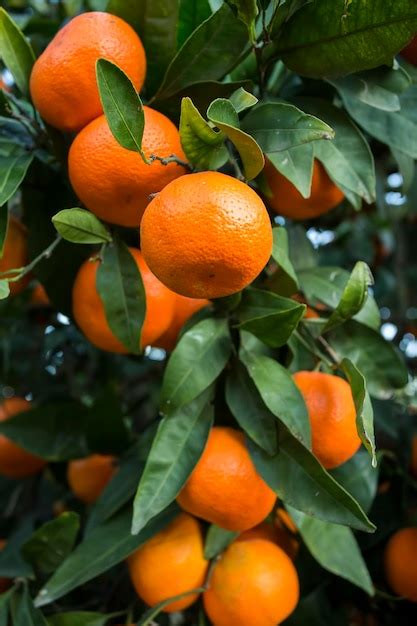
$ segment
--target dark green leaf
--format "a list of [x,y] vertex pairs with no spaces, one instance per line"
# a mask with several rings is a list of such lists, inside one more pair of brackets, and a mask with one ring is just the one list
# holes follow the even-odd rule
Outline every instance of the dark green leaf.
[[198,461],[204,449],[213,421],[213,407],[208,403],[211,393],[211,389],[202,394],[189,404],[181,408],[161,421],[156,435],[151,447],[135,498],[132,526],[132,533],[136,534],[141,531],[151,519],[172,503],[187,480]]
[[66,613],[61,613],[48,617],[48,626],[106,626],[111,616],[98,613],[88,612],[70,612]]
[[396,161],[403,180],[402,188],[404,193],[408,193],[412,186],[414,180],[415,174],[415,162],[413,158],[400,150],[396,148],[391,148],[392,155]]
[[288,245],[289,257],[294,269],[297,273],[301,270],[313,268],[318,265],[318,255],[307,235],[305,229],[300,225],[296,225],[288,229],[289,247]]
[[96,399],[93,405],[89,410],[87,416],[86,433],[89,450],[103,454],[118,454],[124,451],[127,447],[129,443],[129,433],[124,423],[123,412],[118,398],[114,390],[110,386],[103,389],[101,393]]
[[[293,147],[283,151],[270,153],[266,154],[269,160],[279,172],[289,180],[299,190],[303,197],[307,198],[310,196],[314,161],[314,143],[306,143],[301,145]],[[332,142],[324,142],[327,143],[333,143],[334,139]]]
[[53,224],[60,235],[68,241],[76,243],[91,244],[96,244],[108,242],[112,240],[111,234],[108,230],[96,216],[89,211],[79,208],[60,210],[52,219]]
[[289,252],[288,231],[283,227],[273,228],[273,243],[272,258],[279,266],[275,277],[278,278],[280,286],[287,295],[291,295],[298,291],[299,286],[297,277],[293,266],[289,256]]
[[368,289],[373,283],[373,278],[369,267],[363,262],[359,260],[356,264],[343,290],[339,303],[327,321],[324,327],[323,332],[342,324],[356,315],[363,309],[368,297]]
[[272,39],[275,39],[279,34],[284,23],[292,17],[292,15],[306,4],[314,0],[279,0],[274,12],[270,23],[268,26],[268,30]]
[[34,157],[33,153],[23,151],[21,147],[16,145],[13,151],[8,156],[0,156],[0,207],[6,203],[14,194],[17,190],[25,177],[29,167],[32,162]]
[[247,91],[242,87],[241,87],[232,93],[229,99],[236,111],[239,113],[249,108],[251,108],[257,104],[258,100],[253,94]]
[[23,545],[33,533],[33,516],[26,516],[23,521],[8,537],[7,543],[4,548],[0,551],[0,576],[9,578],[22,577],[28,577],[33,575],[33,571],[31,567],[23,558],[21,553],[21,549]]
[[210,560],[216,557],[226,549],[230,544],[239,534],[239,532],[229,531],[212,524],[209,528],[207,533],[205,542],[204,555],[207,560]]
[[183,335],[170,357],[165,372],[161,395],[161,409],[165,414],[169,414],[191,401],[199,395],[212,384],[223,370],[229,358],[232,346],[227,321],[223,319],[208,318],[195,325]]
[[194,0],[180,0],[179,14],[177,36],[177,45],[179,49],[182,46],[186,40],[203,21],[210,17],[212,12],[208,0],[198,0],[198,3]]
[[120,240],[116,240],[106,247],[97,274],[96,283],[97,289],[104,306],[107,321],[112,331],[116,336],[131,353],[137,354],[140,350],[140,340],[142,327],[146,311],[146,300],[142,277],[135,260],[126,245]]
[[74,545],[79,529],[80,524],[78,514],[71,512],[64,512],[54,520],[47,522],[37,530],[25,544],[22,548],[22,553],[26,560],[39,572],[43,574],[51,574],[61,564],[71,551]]
[[13,599],[14,601],[14,607],[13,626],[47,626],[46,620],[42,613],[34,605],[27,586],[26,584],[22,591],[16,591]]
[[245,23],[248,29],[252,43],[256,42],[255,22],[258,12],[257,0],[227,0],[230,5],[234,6],[237,10],[237,14],[240,20]]
[[378,483],[378,470],[370,465],[368,453],[362,448],[348,461],[337,468],[331,471],[331,475],[357,500],[365,512],[368,513],[374,500],[377,491]]
[[5,592],[0,595],[0,626],[9,626],[9,608],[10,602],[14,594],[15,590],[12,586],[12,588]]
[[3,8],[0,8],[0,57],[13,75],[17,85],[20,90],[24,95],[28,95],[29,91],[29,81],[30,75],[35,58],[32,48],[17,25]]

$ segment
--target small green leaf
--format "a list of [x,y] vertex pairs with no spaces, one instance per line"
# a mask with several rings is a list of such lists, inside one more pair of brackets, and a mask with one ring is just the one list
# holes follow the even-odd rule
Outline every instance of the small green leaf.
[[242,87],[241,87],[232,93],[229,99],[237,113],[242,112],[254,106],[258,103],[258,99],[251,93],[247,91]]
[[219,555],[239,536],[239,532],[229,531],[212,524],[209,528],[206,537],[204,552],[204,555],[207,560],[211,560]]
[[43,574],[50,574],[61,564],[71,551],[74,545],[80,526],[79,515],[73,512],[64,512],[57,518],[42,525],[22,547],[22,553],[27,561],[39,572]]
[[4,205],[14,194],[21,184],[34,158],[34,154],[23,150],[21,146],[16,145],[13,150],[6,156],[0,156],[0,207]]
[[237,10],[238,17],[247,27],[253,44],[256,40],[255,22],[258,12],[257,0],[227,0],[230,5],[234,6]]
[[3,8],[0,8],[0,57],[13,76],[20,91],[27,96],[29,92],[29,80],[31,72],[35,59],[32,48],[17,25]]
[[9,282],[5,279],[0,279],[0,300],[7,298],[9,296],[10,292]]
[[286,295],[292,295],[297,292],[299,288],[298,279],[289,256],[289,248],[288,233],[284,227],[273,228],[273,241],[272,258],[279,266],[277,271],[272,280],[274,285],[280,284],[278,285]]
[[360,449],[352,458],[329,473],[357,500],[364,511],[368,514],[377,493],[379,472],[377,468],[372,467],[372,465],[369,461],[369,456],[366,450]]
[[195,325],[183,335],[170,357],[165,372],[161,395],[161,409],[164,414],[169,414],[190,402],[199,395],[212,384],[223,370],[229,358],[232,347],[231,339],[226,320],[209,318],[203,320]]
[[60,210],[52,219],[53,224],[60,235],[66,240],[74,243],[89,244],[97,244],[109,242],[112,240],[111,234],[108,230],[96,216],[89,211],[79,208]]
[[96,283],[97,289],[104,306],[107,321],[112,331],[115,335],[131,353],[136,354],[140,353],[140,342],[142,327],[146,312],[146,300],[142,277],[135,260],[126,245],[121,240],[117,239],[111,244],[106,247],[97,274]]
[[197,109],[190,98],[187,97],[182,99],[181,107],[180,130],[181,143],[185,154],[189,162],[200,169],[211,169],[215,170],[223,166],[228,159],[228,153],[224,143],[226,137],[223,132],[216,131],[209,126]]
[[142,102],[133,84],[126,74],[115,64],[105,59],[99,59],[96,64],[97,83],[104,112],[111,132],[120,145],[128,150],[138,152],[145,158],[142,151],[142,140],[145,122]]
[[373,279],[371,271],[366,263],[359,261],[356,264],[343,290],[340,301],[323,328],[323,332],[327,331],[336,326],[342,324],[356,315],[363,309],[368,297],[368,289],[373,283]]

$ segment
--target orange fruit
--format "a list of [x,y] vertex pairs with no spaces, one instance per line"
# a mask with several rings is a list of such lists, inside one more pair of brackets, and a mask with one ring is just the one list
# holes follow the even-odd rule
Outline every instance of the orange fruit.
[[102,113],[102,109],[96,79],[96,63],[99,58],[103,58],[116,64],[128,75],[138,92],[144,83],[146,71],[146,59],[142,43],[135,31],[123,20],[116,16],[102,12],[87,12],[75,17],[58,32],[34,64],[30,80],[30,90],[34,104],[46,122],[64,131],[78,131]]
[[202,172],[181,177],[167,185],[149,204],[144,214],[141,226],[141,246],[143,254],[150,268],[161,281],[174,291],[188,297],[210,299],[229,295],[239,291],[251,283],[259,274],[268,262],[272,248],[272,230],[268,214],[261,199],[249,186],[234,178],[218,172]]
[[417,479],[417,435],[415,434],[412,439],[411,448],[411,456],[410,469],[413,476]]
[[342,464],[351,458],[357,451],[361,445],[361,441],[358,435],[356,425],[356,411],[350,386],[344,379],[327,373],[302,371],[294,374],[293,378],[303,397],[307,407],[311,426],[312,440],[312,451],[326,469],[332,469]]
[[[204,584],[208,563],[204,557],[204,545],[202,532],[198,521],[189,515],[181,513],[166,527],[155,535],[129,557],[128,562],[130,576],[137,593],[148,606],[153,606],[164,600],[200,587]],[[169,613],[185,609],[194,603],[199,597],[199,593],[189,595],[168,605],[163,611]]]
[[[110,352],[127,353],[128,351],[112,332],[107,322],[104,307],[96,287],[96,276],[99,263],[99,259],[90,259],[82,265],[76,277],[73,287],[73,313],[76,321],[82,331],[89,341],[99,348]],[[144,284],[146,299],[146,313],[141,335],[141,345],[144,347],[155,342],[162,333],[166,331],[172,321],[175,299],[174,294],[167,289],[149,270],[139,250],[133,248],[129,249],[137,264]]]
[[173,350],[178,340],[180,332],[185,323],[197,312],[210,304],[210,301],[203,299],[196,299],[188,298],[174,293],[175,299],[174,316],[170,326],[159,338],[155,345],[168,351]]
[[85,503],[90,504],[94,503],[100,496],[116,471],[115,458],[109,455],[94,454],[85,458],[74,460],[69,462],[67,468],[67,480],[71,490],[77,498]]
[[[11,587],[12,583],[11,579],[3,577],[0,577],[0,594],[5,592],[6,591]],[[6,540],[2,539],[0,539],[0,551],[3,550],[6,545]]]
[[401,52],[401,56],[403,56],[410,64],[417,65],[417,36],[411,40],[411,41]]
[[384,558],[384,566],[386,579],[392,589],[396,594],[413,602],[417,602],[417,528],[413,527],[408,527],[395,532],[389,540],[385,549]]
[[284,526],[277,522],[274,526],[266,522],[262,522],[261,524],[243,533],[239,538],[241,540],[265,539],[274,543],[280,547],[292,560],[294,560],[299,550],[299,544],[296,538]]
[[[13,442],[4,435],[0,435],[0,475],[17,479],[24,478],[36,474],[45,466],[46,462],[42,459],[25,450]],[[31,403],[23,398],[19,397],[13,397],[3,401],[0,405],[0,421],[7,420],[13,416],[31,409]]]
[[[307,307],[304,316],[305,319],[315,319],[320,317],[319,315],[314,309],[307,305]],[[303,304],[307,304],[304,298],[299,294],[294,294],[291,298],[296,301]]]
[[243,433],[229,427],[214,427],[211,431],[204,452],[185,485],[177,497],[177,501],[183,509],[192,514],[226,529],[236,531],[248,530],[263,521],[271,511],[276,501],[276,495],[258,474],[247,450]]
[[[150,200],[149,195],[159,191],[170,182],[185,173],[185,169],[174,162],[164,166],[159,160],[147,165],[138,153],[123,148],[112,135],[105,116],[100,116],[85,127],[75,138],[70,148],[68,162],[70,181],[76,193],[87,208],[105,221],[129,227],[139,227],[142,215]],[[163,158],[174,154],[181,159],[185,158],[182,149],[178,130],[172,122],[160,112],[144,106],[145,122],[142,149],[148,158],[153,154]]]
[[272,197],[267,198],[267,202],[276,213],[295,220],[302,220],[314,218],[326,213],[340,204],[344,198],[344,194],[335,184],[330,178],[324,167],[319,161],[315,160],[314,165],[310,198],[306,199],[289,180],[276,170],[272,163],[267,158],[264,171],[267,183],[272,193]]
[[31,306],[39,308],[49,308],[51,305],[49,298],[42,284],[37,283],[33,289],[31,294],[30,301]]
[[[12,216],[9,217],[6,239],[4,246],[3,255],[0,259],[0,272],[6,272],[12,269],[20,268],[28,264],[27,239],[27,232],[22,223]],[[25,289],[30,279],[27,275],[18,281],[9,283],[9,286],[11,295],[16,295]],[[14,276],[11,273],[10,277]]]
[[227,548],[214,568],[209,588],[203,595],[204,607],[213,626],[275,626],[287,618],[296,607],[299,597],[299,584],[297,572],[291,560],[279,546],[263,538],[246,540],[244,535]]

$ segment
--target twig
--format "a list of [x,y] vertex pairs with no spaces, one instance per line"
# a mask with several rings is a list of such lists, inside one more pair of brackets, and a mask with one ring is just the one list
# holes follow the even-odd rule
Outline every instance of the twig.
[[191,164],[181,159],[174,154],[167,157],[162,157],[152,154],[151,154],[149,158],[150,163],[157,161],[161,162],[163,165],[167,165],[170,163],[175,163],[186,168],[190,171],[193,171],[193,168]]
[[8,271],[0,273],[0,276],[6,276],[13,272],[18,274],[6,279],[10,282],[14,282],[19,280],[26,275],[31,272],[36,265],[43,259],[50,258],[54,250],[62,239],[61,235],[57,235],[54,241],[34,259],[27,265],[21,268],[8,270]]

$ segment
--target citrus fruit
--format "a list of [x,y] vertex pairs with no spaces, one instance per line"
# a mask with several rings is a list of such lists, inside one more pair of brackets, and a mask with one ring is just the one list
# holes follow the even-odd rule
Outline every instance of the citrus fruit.
[[51,303],[43,285],[38,282],[33,289],[31,294],[30,301],[30,305],[37,308],[47,308],[51,307]]
[[266,200],[270,206],[277,214],[296,220],[302,220],[314,218],[326,213],[340,204],[344,197],[344,193],[333,183],[322,164],[316,160],[314,162],[311,192],[310,197],[306,199],[289,180],[276,170],[272,163],[267,159],[264,171],[267,183],[273,195]]
[[243,433],[229,427],[214,427],[211,431],[204,451],[187,482],[177,497],[177,501],[183,509],[194,515],[228,530],[243,531],[255,526],[265,519],[272,509],[276,500],[276,495],[257,473],[246,447]]
[[201,172],[180,177],[166,186],[149,204],[143,216],[141,227],[141,249],[150,268],[160,280],[176,293],[193,298],[215,298],[229,295],[241,290],[256,278],[268,262],[272,248],[272,230],[268,214],[261,199],[249,186],[234,178],[218,172]]
[[283,525],[278,522],[273,525],[267,522],[263,522],[255,527],[246,531],[240,535],[239,539],[251,540],[256,539],[264,539],[272,542],[279,546],[293,561],[296,556],[299,548],[299,544],[297,540]]
[[354,455],[362,444],[358,435],[356,425],[356,411],[350,386],[346,381],[339,377],[325,373],[301,371],[295,374],[293,378],[303,397],[307,407],[311,426],[312,442],[312,451],[326,469],[332,469],[344,463]]
[[279,546],[263,538],[246,540],[244,534],[227,548],[214,568],[209,588],[203,595],[204,607],[213,626],[275,626],[287,618],[296,607],[299,596],[299,585],[297,572],[291,560]]
[[115,460],[113,456],[107,455],[94,454],[85,458],[73,460],[68,463],[67,472],[67,480],[71,490],[78,499],[88,504],[94,503],[98,499],[116,471]]
[[[150,200],[150,195],[157,192],[174,179],[184,174],[185,168],[174,162],[164,165],[157,160],[147,165],[138,153],[123,148],[112,135],[105,116],[100,116],[89,124],[76,136],[69,151],[68,164],[70,181],[76,193],[85,206],[103,220],[128,227],[139,227],[142,215]],[[184,158],[178,131],[174,124],[160,112],[144,106],[145,122],[142,149],[148,158],[153,154],[163,158],[174,154],[180,158]]]
[[[128,351],[112,332],[106,319],[104,307],[96,287],[96,276],[100,260],[91,258],[82,265],[76,277],[73,288],[73,314],[78,325],[89,341],[99,348],[112,352],[127,353]],[[153,343],[169,326],[173,316],[175,297],[149,270],[139,250],[133,248],[129,248],[141,274],[144,285],[146,298],[146,313],[141,335],[141,343],[143,347]]]
[[403,56],[410,64],[417,65],[417,36],[411,40],[411,41],[401,52],[401,56]]
[[210,304],[209,300],[188,298],[174,293],[175,297],[174,317],[168,329],[160,336],[155,345],[168,351],[173,350],[177,342],[181,330],[185,323],[198,311]]
[[[144,602],[151,606],[172,597],[200,587],[204,584],[208,563],[204,557],[202,532],[198,521],[188,514],[181,513],[166,527],[155,535],[128,558],[129,571],[133,586]],[[189,595],[168,605],[163,610],[168,613],[182,610],[188,607],[196,601],[199,593]]]
[[[27,241],[27,232],[22,223],[12,216],[9,217],[6,239],[4,246],[3,255],[0,259],[0,272],[5,272],[14,269],[20,268],[28,264]],[[9,282],[9,286],[11,295],[16,295],[22,291],[27,285],[30,279],[27,275],[18,281],[13,282]]]
[[[35,456],[22,448],[3,435],[0,435],[0,475],[12,478],[18,479],[33,475],[37,473],[43,468],[46,463],[43,459]],[[3,401],[0,405],[0,421],[4,421],[20,413],[25,412],[31,409],[31,403],[25,399],[20,397],[13,397]]]
[[395,532],[390,539],[385,549],[384,562],[385,576],[392,590],[398,595],[416,603],[417,601],[417,528],[411,527],[407,527]]
[[96,62],[101,57],[116,64],[128,75],[137,90],[141,89],[145,78],[146,68],[145,52],[137,34],[125,21],[114,15],[102,12],[87,12],[75,17],[58,32],[34,64],[30,80],[30,89],[33,102],[45,121],[55,127],[65,131],[78,131],[102,113],[102,109],[96,79]]

